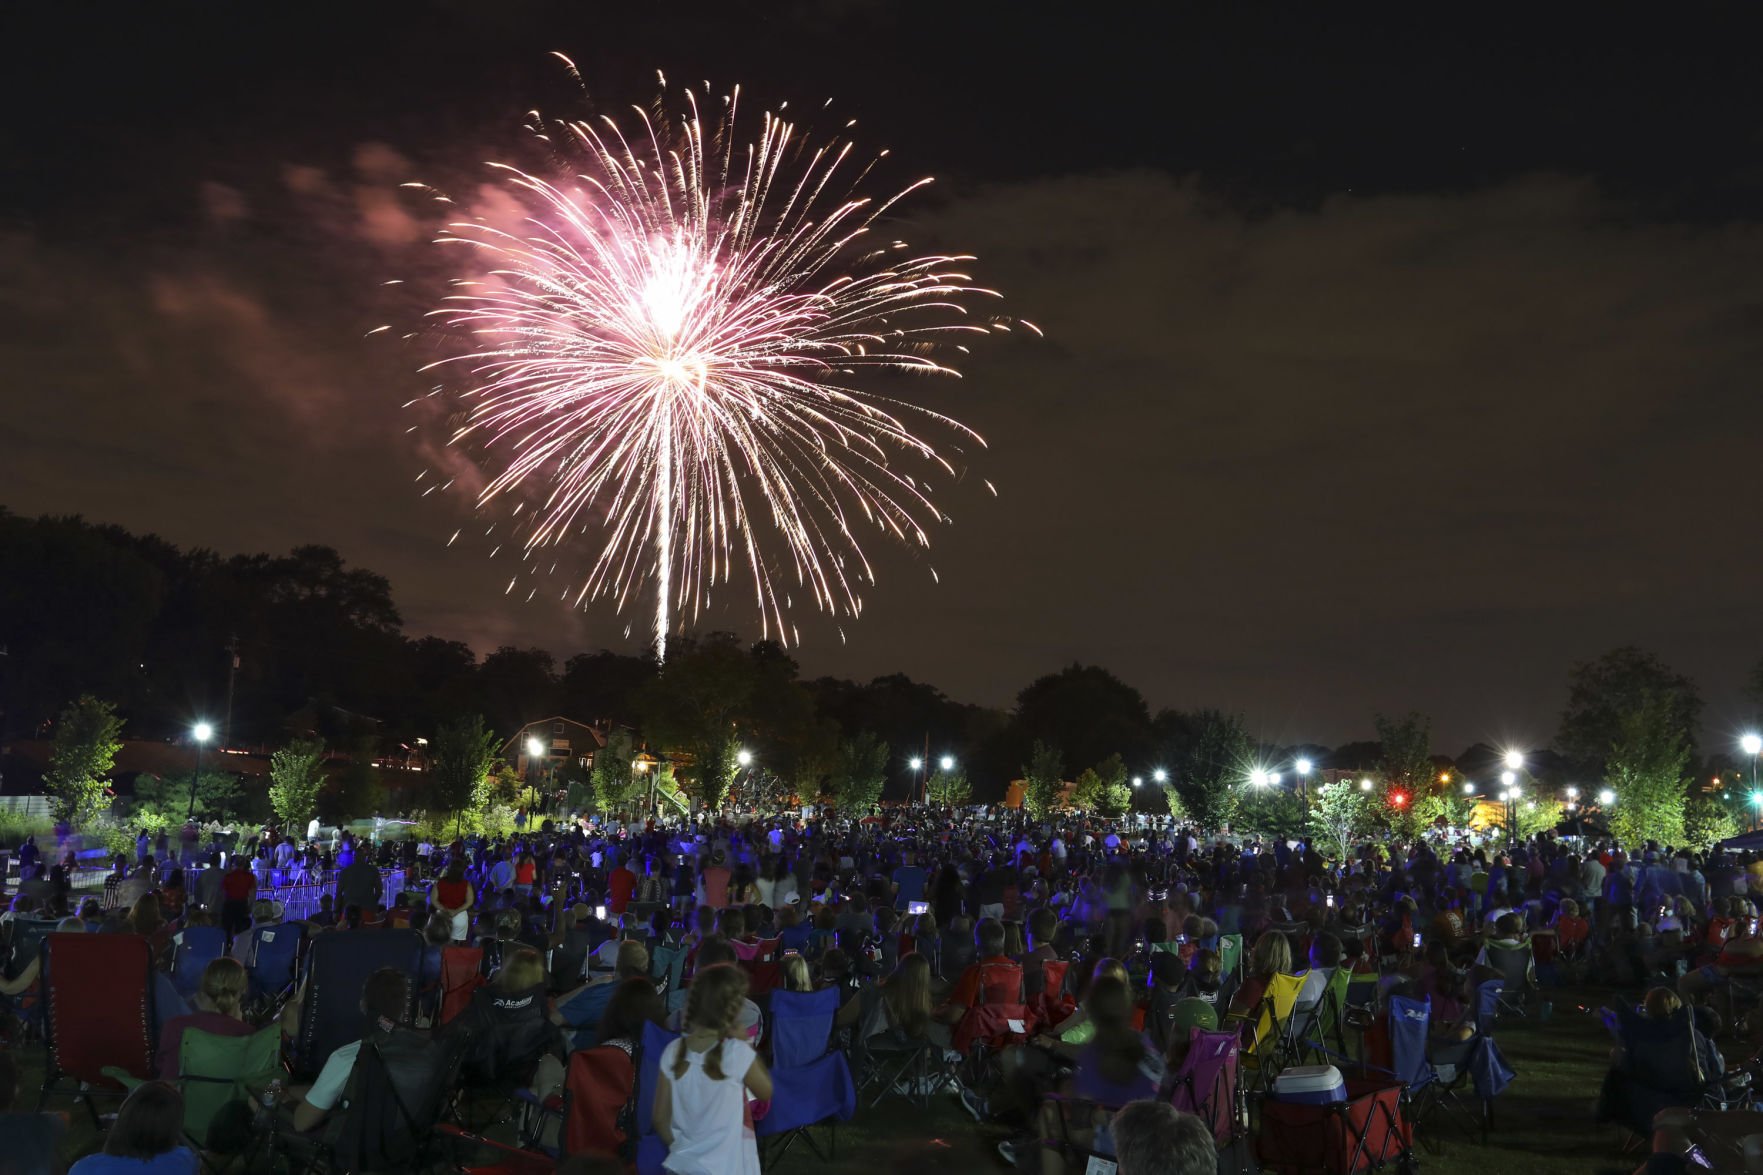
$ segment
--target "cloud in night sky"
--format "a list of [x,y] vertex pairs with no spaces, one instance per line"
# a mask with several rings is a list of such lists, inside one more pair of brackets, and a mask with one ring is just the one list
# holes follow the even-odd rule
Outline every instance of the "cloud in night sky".
[[[1048,335],[989,343],[967,362],[964,381],[918,381],[901,389],[975,426],[992,444],[943,500],[955,523],[936,532],[928,555],[873,546],[879,581],[854,624],[802,618],[804,670],[860,677],[903,670],[964,699],[1003,705],[1028,679],[1075,659],[1108,665],[1160,704],[1237,708],[1268,739],[1338,742],[1366,734],[1373,709],[1430,711],[1448,748],[1479,737],[1547,740],[1568,664],[1623,642],[1647,643],[1714,692],[1731,688],[1755,654],[1754,557],[1739,550],[1753,489],[1763,237],[1749,224],[1686,227],[1639,218],[1587,180],[1544,173],[1453,195],[1333,197],[1312,210],[1251,216],[1213,202],[1182,177],[1134,171],[1068,175],[945,191],[908,209],[904,237],[979,253],[975,274]],[[11,373],[0,503],[22,512],[75,513],[230,553],[322,541],[391,578],[411,632],[575,650],[624,643],[625,617],[504,595],[512,564],[476,541],[446,542],[468,520],[460,494],[422,496],[424,468],[455,455],[434,447],[434,419],[399,406],[427,391],[421,345],[365,334],[384,321],[408,322],[431,265],[432,210],[396,186],[424,168],[390,145],[361,143],[347,169],[285,160],[251,184],[194,179],[186,225],[106,227],[80,239],[19,229],[0,239],[0,368]],[[749,626],[736,611],[708,623]]]

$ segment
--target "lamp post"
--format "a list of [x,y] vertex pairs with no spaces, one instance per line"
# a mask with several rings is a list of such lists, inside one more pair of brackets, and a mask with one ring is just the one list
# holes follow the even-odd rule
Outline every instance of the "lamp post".
[[195,765],[190,791],[186,822],[193,821],[195,801],[200,778],[201,754],[203,745],[212,737],[213,729],[211,725],[204,721],[195,724],[192,731],[196,746]]
[[[1500,797],[1506,809],[1505,815],[1509,848],[1516,842],[1516,818],[1517,802],[1523,793],[1516,783],[1517,777],[1514,771],[1508,770],[1502,773],[1500,778],[1503,788]],[[1507,756],[1509,764],[1512,756]]]
[[1574,827],[1575,836],[1579,836],[1581,831],[1578,800],[1580,793],[1576,786],[1570,785],[1566,788],[1567,803],[1566,807],[1568,811],[1573,813]]
[[[956,761],[952,755],[944,754],[939,757],[938,764],[939,771],[945,775],[953,771]],[[926,780],[924,802],[928,803],[928,780]]]
[[1311,760],[1307,758],[1299,758],[1293,766],[1300,781],[1300,792],[1306,804],[1308,800],[1308,777],[1314,767]]
[[922,796],[922,771],[924,764],[924,760],[918,756],[913,756],[909,761],[909,766],[913,774],[913,781],[915,786],[920,786]]
[[1758,791],[1758,756],[1763,753],[1763,736],[1753,732],[1744,735],[1740,741],[1742,750],[1752,758],[1752,790],[1754,802]]
[[529,794],[536,810],[537,793],[535,781],[535,767],[539,758],[544,752],[544,745],[535,737],[529,737],[526,742],[526,748],[528,757],[527,772],[529,787]]

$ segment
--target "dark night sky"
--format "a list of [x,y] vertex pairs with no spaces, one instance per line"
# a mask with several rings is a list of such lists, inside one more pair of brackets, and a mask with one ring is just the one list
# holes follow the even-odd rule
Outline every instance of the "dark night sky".
[[1760,652],[1755,461],[1763,424],[1763,74],[1754,64],[1762,23],[1742,6],[1679,8],[1421,6],[1349,24],[1339,6],[908,3],[501,3],[9,7],[0,22],[7,124],[0,129],[0,503],[19,512],[75,513],[229,553],[322,542],[391,577],[410,632],[574,650],[626,644],[622,617],[503,596],[510,569],[446,538],[465,521],[461,501],[418,495],[423,456],[401,403],[426,388],[411,348],[362,336],[388,316],[379,280],[422,274],[432,249],[398,182],[477,183],[481,160],[512,155],[523,110],[583,111],[548,49],[568,52],[608,108],[652,98],[655,74],[742,84],[755,101],[815,106],[830,94],[861,140],[940,182],[907,210],[901,236],[979,253],[978,275],[1048,336],[988,347],[929,396],[992,443],[953,493],[929,558],[872,546],[880,579],[855,624],[800,616],[804,671],[862,677],[902,670],[965,700],[1004,705],[1028,679],[1075,659],[1108,665],[1160,706],[1222,705],[1274,742],[1367,738],[1374,710],[1424,709],[1447,750],[1479,738],[1538,746],[1552,734],[1569,664],[1621,643],[1642,643],[1703,683],[1712,742],[1744,712],[1736,688]]

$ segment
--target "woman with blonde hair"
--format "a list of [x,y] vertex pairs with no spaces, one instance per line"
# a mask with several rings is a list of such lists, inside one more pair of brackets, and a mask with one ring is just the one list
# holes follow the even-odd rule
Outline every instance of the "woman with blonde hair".
[[746,1103],[747,1092],[759,1101],[771,1098],[772,1082],[756,1051],[742,1036],[738,1023],[749,985],[745,973],[731,964],[716,964],[699,971],[690,985],[685,1034],[667,1045],[661,1056],[652,1119],[656,1132],[668,1149],[664,1169],[674,1175],[759,1175],[757,1144]]
[[247,1036],[256,1029],[244,1019],[243,1008],[248,988],[248,974],[243,964],[228,955],[212,960],[204,970],[195,1003],[197,1010],[185,1015],[173,1017],[163,1025],[156,1055],[156,1071],[161,1078],[174,1081],[179,1075],[179,1057],[184,1031],[191,1029],[221,1036]]
[[802,993],[808,993],[814,990],[813,980],[806,960],[799,954],[791,954],[783,958],[780,966],[781,986],[786,991]]
[[1246,977],[1232,999],[1229,1011],[1235,1015],[1249,1015],[1260,1005],[1272,977],[1277,974],[1290,974],[1293,964],[1290,942],[1282,931],[1267,930],[1255,941],[1246,970]]

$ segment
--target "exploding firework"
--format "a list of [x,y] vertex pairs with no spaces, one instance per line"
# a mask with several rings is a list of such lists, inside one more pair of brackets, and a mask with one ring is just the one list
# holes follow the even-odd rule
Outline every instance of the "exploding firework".
[[912,256],[902,241],[875,242],[877,220],[926,179],[880,201],[860,192],[878,156],[862,164],[846,138],[816,143],[778,112],[764,112],[752,138],[742,138],[738,90],[720,100],[687,92],[671,116],[664,101],[623,126],[613,118],[532,125],[563,161],[552,179],[493,163],[500,186],[523,210],[517,221],[470,220],[449,225],[440,242],[471,249],[475,267],[433,313],[461,346],[432,366],[469,374],[454,444],[472,446],[483,466],[480,509],[509,498],[528,563],[584,533],[600,537],[599,554],[564,599],[613,598],[620,610],[653,585],[657,653],[680,617],[699,615],[715,589],[749,582],[767,636],[797,637],[785,617],[798,592],[835,615],[861,613],[860,587],[875,581],[858,532],[872,530],[928,546],[927,522],[942,519],[925,475],[954,474],[954,465],[907,421],[983,446],[980,436],[947,416],[858,386],[871,368],[954,376],[942,358],[970,336],[1011,329],[1006,321],[975,318],[967,304],[997,294],[972,285],[963,255]]

